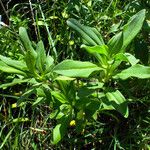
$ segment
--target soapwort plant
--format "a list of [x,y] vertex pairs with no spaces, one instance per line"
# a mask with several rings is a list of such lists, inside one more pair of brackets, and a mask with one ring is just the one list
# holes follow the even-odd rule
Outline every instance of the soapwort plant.
[[[33,107],[45,102],[51,108],[50,117],[52,119],[57,120],[56,125],[53,129],[53,136],[52,143],[57,144],[66,134],[69,126],[74,126],[75,131],[78,133],[83,133],[87,123],[93,120],[97,120],[98,114],[105,111],[114,110],[118,112],[127,119],[129,114],[128,103],[128,99],[126,99],[118,85],[119,85],[120,80],[123,80],[135,78],[139,78],[143,79],[150,78],[150,67],[139,64],[139,60],[135,58],[132,54],[126,52],[127,47],[139,32],[141,30],[146,14],[145,10],[142,10],[131,17],[129,21],[123,26],[121,31],[112,37],[106,44],[103,39],[100,33],[94,28],[80,24],[78,21],[72,18],[67,21],[68,26],[76,31],[80,36],[83,41],[81,49],[85,50],[88,54],[94,57],[95,61],[91,62],[92,61],[65,60],[56,65],[57,60],[54,60],[53,57],[46,53],[43,42],[40,40],[37,44],[33,44],[29,38],[26,29],[22,27],[19,28],[19,35],[23,50],[21,59],[16,60],[0,55],[0,70],[11,74],[15,74],[14,80],[10,83],[1,84],[0,88],[6,88],[18,84],[26,83],[29,87],[20,97],[17,102],[17,107],[21,106],[29,101]],[[32,96],[32,102],[30,99]],[[112,83],[114,87],[111,86]]]
[[[121,31],[115,35],[109,40],[106,45],[100,33],[94,28],[89,27],[81,24],[76,20],[72,18],[67,21],[68,26],[76,31],[80,36],[83,42],[81,48],[91,55],[96,59],[96,62],[86,61],[85,62],[73,60],[65,60],[60,63],[54,67],[54,72],[72,78],[73,81],[76,77],[76,92],[71,94],[75,99],[73,104],[68,108],[66,107],[65,111],[71,112],[73,111],[76,122],[76,129],[81,132],[90,118],[97,119],[97,114],[104,111],[109,110],[116,110],[126,118],[129,116],[128,101],[122,93],[122,92],[118,87],[119,81],[128,79],[137,78],[143,79],[150,78],[150,67],[139,64],[139,60],[135,58],[132,54],[126,52],[126,48],[132,41],[141,29],[145,18],[145,10],[138,11],[138,13],[131,17],[129,21],[123,26]],[[54,141],[59,141],[63,132],[59,132],[63,129],[63,124],[59,123],[54,130]],[[112,83],[117,86],[112,87],[111,85]],[[62,107],[63,103],[60,107]],[[56,114],[56,118],[58,117]],[[65,103],[65,101],[62,102]]]

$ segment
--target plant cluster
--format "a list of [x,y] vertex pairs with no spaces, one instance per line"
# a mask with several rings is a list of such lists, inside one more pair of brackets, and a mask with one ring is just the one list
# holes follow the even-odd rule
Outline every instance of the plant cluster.
[[[24,22],[18,20],[24,18],[19,15],[11,14],[12,23],[11,27],[1,28],[0,36],[2,37],[0,59],[1,93],[0,95],[3,99],[0,107],[1,113],[0,117],[1,121],[0,138],[1,143],[0,148],[23,149],[53,149],[57,148],[64,149],[93,149],[97,149],[100,144],[102,149],[140,149],[150,149],[149,136],[150,135],[149,128],[150,122],[148,102],[150,93],[150,79],[149,52],[148,40],[149,30],[148,12],[144,6],[150,2],[146,1],[136,1],[123,3],[126,7],[123,13],[117,6],[121,7],[122,1],[117,1],[100,1],[85,0],[83,1],[70,1],[67,3],[63,0],[60,5],[58,1],[50,2],[24,3],[16,4],[13,8],[13,14],[20,5],[30,6],[32,16],[30,20],[24,19]],[[35,41],[30,40],[27,30],[30,22],[35,22],[30,26],[34,29],[29,36],[34,37]],[[122,16],[130,10],[132,17],[128,18]],[[103,4],[102,10],[98,8],[100,4]],[[20,10],[26,10],[26,7],[21,7]],[[132,10],[136,7],[137,14]],[[51,4],[53,9],[48,11]],[[44,18],[50,14],[53,14],[48,18]],[[63,15],[63,20],[58,17]],[[112,28],[108,27],[112,22]],[[48,39],[43,36],[45,33]],[[29,16],[29,12],[24,16]],[[64,42],[68,41],[68,45]],[[3,134],[7,131],[7,135]],[[103,31],[101,35],[100,30]],[[76,33],[72,32],[73,29]],[[96,27],[90,27],[91,25]]]

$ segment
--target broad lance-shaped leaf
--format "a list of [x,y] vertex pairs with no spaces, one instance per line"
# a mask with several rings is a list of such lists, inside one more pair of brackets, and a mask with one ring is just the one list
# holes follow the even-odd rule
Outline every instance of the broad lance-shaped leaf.
[[36,58],[31,51],[27,51],[25,57],[26,64],[30,72],[34,74],[32,75],[36,75],[37,74],[36,71],[36,65],[35,67],[36,63]]
[[69,116],[63,116],[61,119],[61,124],[57,124],[53,130],[53,139],[52,143],[55,144],[57,144],[64,136],[66,134],[67,128],[70,118]]
[[129,53],[119,53],[114,56],[115,61],[119,61],[118,60],[121,62],[124,61],[129,62],[132,66],[138,63],[139,61],[139,59],[137,59],[132,55]]
[[85,62],[70,60],[66,60],[64,61],[59,64],[55,66],[53,71],[59,74],[70,77],[89,77],[90,74],[95,71],[103,70],[103,69],[94,64],[89,62]]
[[117,90],[114,92],[108,92],[107,91],[106,96],[108,100],[109,101],[105,103],[104,101],[105,105],[107,105],[114,108],[119,112],[125,117],[127,118],[129,113],[128,110],[128,108],[127,103],[125,98],[121,93],[121,92]]
[[135,37],[139,32],[142,27],[143,23],[145,19],[145,16],[146,10],[144,9],[138,12],[138,13],[131,17],[127,24],[123,27],[123,45],[121,49],[122,49],[123,52],[125,49],[129,44]]
[[45,73],[49,73],[52,69],[54,65],[54,60],[51,56],[47,55],[46,60],[45,64],[46,62],[45,66]]
[[92,46],[97,45],[103,45],[104,43],[104,42],[100,33],[94,28],[89,27],[82,25],[76,20],[72,18],[68,20],[67,21],[67,25],[79,33],[86,45]]
[[108,46],[110,50],[110,54],[113,54],[111,55],[116,54],[121,50],[121,49],[123,45],[123,33],[121,32],[117,34],[110,39],[108,43]]
[[53,144],[56,144],[62,139],[60,129],[61,128],[61,124],[60,124],[56,125],[56,126],[53,130]]
[[25,58],[26,64],[28,68],[30,71],[31,72],[35,75],[36,73],[35,65],[36,63],[37,54],[35,50],[33,49],[32,44],[28,36],[26,29],[24,27],[20,27],[19,30],[19,35],[23,44],[23,45],[27,52],[26,53]]
[[59,101],[62,103],[68,103],[68,101],[66,97],[65,98],[64,94],[61,93],[56,91],[53,91],[51,92],[52,96],[53,96]]
[[126,69],[121,72],[117,74],[112,78],[117,79],[119,78],[124,80],[131,77],[135,77],[143,79],[150,78],[150,67],[149,66],[145,66],[138,64],[131,66],[130,68]]
[[30,52],[34,53],[35,56],[36,54],[36,53],[32,46],[32,44],[28,36],[26,29],[24,27],[20,27],[19,30],[19,36],[24,47],[26,51],[32,51]]
[[108,56],[108,47],[106,45],[102,45],[90,46],[82,45],[81,48],[83,48],[88,52],[91,54],[97,53],[103,55]]
[[84,48],[87,52],[91,54],[97,59],[100,64],[102,64],[102,66],[106,66],[105,65],[107,66],[107,59],[109,54],[109,50],[107,46],[106,45],[102,45],[90,46],[82,45],[81,48]]
[[9,66],[16,69],[23,71],[27,71],[28,70],[26,64],[25,63],[21,61],[13,60],[10,58],[0,55],[0,60],[2,61]]
[[45,70],[46,56],[44,45],[42,41],[39,41],[37,45],[37,49],[36,50],[37,54],[37,58],[36,65],[40,72],[43,72]]
[[145,17],[145,9],[144,9],[140,11],[129,19],[128,23],[123,27],[123,31],[119,32],[119,33],[112,37],[108,43],[108,46],[110,50],[111,54],[117,54],[119,52],[123,52],[125,49],[131,42],[139,32],[142,27]]
[[14,79],[11,83],[7,83],[3,84],[0,85],[0,88],[6,88],[10,86],[15,86],[13,85],[24,83],[29,81],[29,79]]
[[1,61],[0,62],[0,70],[4,72],[16,74],[20,74],[21,75],[26,76],[26,73],[20,70],[16,69],[13,67],[8,66],[8,65]]

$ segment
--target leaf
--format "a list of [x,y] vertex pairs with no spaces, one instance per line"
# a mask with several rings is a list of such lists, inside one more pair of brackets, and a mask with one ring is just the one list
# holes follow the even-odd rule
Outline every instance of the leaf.
[[90,95],[94,92],[96,91],[94,89],[90,89],[87,87],[82,87],[78,89],[78,94],[76,95],[80,98],[84,97],[88,97]]
[[127,69],[126,69],[119,73],[114,76],[113,78],[116,79],[120,78],[120,79],[124,80],[131,77],[134,77],[143,79],[150,78],[150,67],[141,65],[139,64],[135,64],[137,65],[132,66]]
[[145,19],[145,16],[146,10],[144,9],[140,11],[133,16],[132,16],[128,22],[123,28],[123,45],[121,49],[123,52],[125,49],[129,44],[135,37],[139,32],[142,27],[143,23]]
[[68,124],[69,124],[70,118],[69,116],[65,116],[61,118],[61,123],[57,124],[53,130],[53,139],[52,143],[55,144],[56,144],[63,138],[66,133]]
[[59,74],[70,77],[89,77],[89,75],[95,71],[103,70],[103,69],[94,64],[89,62],[85,62],[70,60],[66,60],[64,61],[59,64],[55,66],[53,71]]
[[95,100],[91,100],[91,102],[85,107],[85,111],[86,117],[90,119],[93,115],[94,118],[94,116],[97,112],[97,110],[98,112],[101,104],[100,102]]
[[34,103],[31,105],[35,107],[36,106],[41,103],[45,101],[45,98],[43,97],[38,97]]
[[35,67],[37,55],[36,51],[33,49],[32,44],[28,36],[26,29],[24,27],[20,27],[19,30],[19,35],[24,47],[26,50],[27,51],[25,57],[26,64],[31,73],[33,73],[35,76],[36,72]]
[[91,54],[96,53],[103,55],[108,56],[108,47],[106,45],[102,45],[90,46],[82,45],[81,48],[83,48],[88,52]]
[[19,30],[19,35],[22,43],[26,51],[32,51],[32,53],[35,53],[34,48],[33,50],[32,44],[28,36],[26,29],[24,27],[20,27]]
[[142,27],[145,17],[145,9],[144,9],[140,11],[129,19],[128,23],[123,27],[123,31],[120,32],[111,38],[108,43],[108,46],[111,51],[111,54],[117,54],[119,52],[123,52],[125,49],[131,42],[139,32]]
[[108,43],[108,46],[110,50],[110,53],[111,55],[116,54],[119,52],[120,52],[121,49],[123,44],[123,33],[121,32],[117,34],[110,39]]
[[9,66],[22,71],[26,71],[27,69],[27,67],[25,63],[21,61],[13,60],[10,58],[0,55],[0,60],[2,61]]
[[21,75],[26,76],[26,73],[22,71],[9,66],[4,63],[5,62],[0,61],[0,70],[4,72],[16,74],[20,74]]
[[103,45],[104,43],[101,35],[96,29],[82,25],[76,20],[72,18],[68,20],[67,21],[67,25],[73,29],[77,32],[79,33],[86,45],[94,46],[95,45]]
[[132,55],[129,53],[119,53],[117,54],[116,54],[114,58],[116,60],[114,61],[119,60],[122,62],[123,61],[129,62],[132,66],[138,63],[139,61],[139,59],[137,59]]
[[107,91],[106,96],[109,100],[109,101],[113,101],[117,104],[120,104],[125,102],[126,100],[122,94],[117,90],[114,92],[108,92]]
[[102,35],[101,36],[100,32],[97,32],[99,31],[95,28],[91,27],[89,27],[89,30],[92,30],[95,34],[95,36],[96,34],[99,39],[98,45],[104,45],[105,44],[103,40]]
[[36,65],[35,67],[36,63],[36,58],[34,55],[33,56],[31,51],[27,51],[26,56],[25,54],[25,58],[26,64],[30,72],[34,75],[38,74],[36,72]]
[[7,83],[3,84],[0,85],[0,88],[5,88],[11,86],[13,86],[17,84],[24,83],[29,81],[29,79],[14,79],[11,83]]
[[37,53],[37,59],[36,63],[37,67],[41,73],[45,70],[46,56],[44,45],[42,41],[39,41],[37,45],[36,51]]
[[61,139],[62,138],[61,135],[60,131],[61,125],[62,124],[60,124],[56,125],[56,126],[53,130],[53,144],[57,144]]
[[107,91],[106,96],[109,101],[107,102],[106,100],[104,103],[113,107],[119,112],[126,118],[127,118],[129,114],[128,110],[128,106],[127,105],[126,100],[122,94],[121,95],[120,91],[116,90],[118,91],[112,92],[108,92]]
[[53,91],[51,92],[52,96],[53,96],[59,101],[62,103],[67,103],[68,101],[65,96],[61,93],[56,91]]
[[59,76],[54,79],[56,80],[68,80],[71,81],[76,79],[74,78],[73,78],[65,76]]
[[46,60],[46,64],[45,68],[46,66],[45,72],[48,73],[52,70],[52,66],[54,65],[54,60],[51,56],[47,55]]

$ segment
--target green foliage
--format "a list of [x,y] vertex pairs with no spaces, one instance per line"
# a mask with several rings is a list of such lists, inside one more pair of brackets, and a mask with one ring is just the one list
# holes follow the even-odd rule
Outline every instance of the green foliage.
[[[10,25],[6,27],[1,26],[0,33],[1,41],[0,68],[1,83],[0,88],[1,94],[0,113],[0,148],[8,149],[11,146],[13,150],[17,148],[30,149],[96,149],[101,145],[101,149],[149,149],[149,100],[149,79],[150,77],[148,36],[149,28],[149,11],[145,5],[150,6],[148,1],[111,1],[86,0],[80,1],[57,1],[21,2],[11,7],[10,16]],[[81,38],[78,37],[70,28],[77,32]],[[10,1],[7,5],[11,5]]]
[[59,73],[57,74],[61,74],[65,76],[72,77],[88,77],[92,72],[100,70],[104,70],[103,69],[94,64],[93,64],[89,62],[83,62],[70,60],[66,60],[62,62],[61,63],[54,67],[54,72]]

